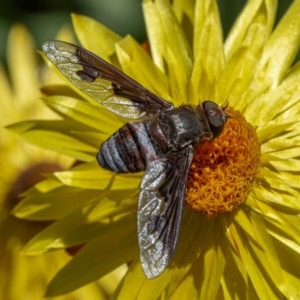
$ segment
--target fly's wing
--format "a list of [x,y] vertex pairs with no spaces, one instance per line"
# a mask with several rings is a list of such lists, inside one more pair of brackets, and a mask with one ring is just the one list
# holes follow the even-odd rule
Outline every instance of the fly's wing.
[[139,199],[138,216],[138,233],[141,261],[145,275],[149,278],[155,277],[162,273],[167,267],[176,247],[181,220],[182,210],[184,200],[187,178],[193,156],[193,147],[187,147],[179,152],[172,153],[165,157],[151,162],[148,167],[142,181]]
[[115,113],[126,118],[138,118],[142,117],[146,114],[151,114],[156,113],[160,110],[172,107],[172,104],[157,96],[117,69],[102,59],[87,50],[66,42],[58,41],[48,41],[42,44],[43,51],[48,59],[52,62],[65,77],[81,91],[102,104]]

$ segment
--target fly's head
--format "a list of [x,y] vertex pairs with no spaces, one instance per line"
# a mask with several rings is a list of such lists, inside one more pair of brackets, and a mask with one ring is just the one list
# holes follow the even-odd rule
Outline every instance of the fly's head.
[[214,138],[221,134],[224,128],[226,122],[231,116],[225,111],[227,107],[227,106],[223,107],[219,106],[215,103],[211,101],[204,101],[201,105],[204,113],[207,119],[210,130],[212,134],[212,138]]

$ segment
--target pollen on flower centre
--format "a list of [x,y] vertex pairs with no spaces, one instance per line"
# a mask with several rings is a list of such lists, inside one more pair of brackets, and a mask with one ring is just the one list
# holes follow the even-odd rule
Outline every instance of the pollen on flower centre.
[[189,206],[195,210],[210,216],[216,215],[231,211],[244,202],[251,187],[253,181],[258,171],[260,163],[260,145],[255,130],[245,119],[240,113],[229,108],[226,110],[232,117],[227,122],[222,134],[214,140],[205,143],[196,147],[193,162],[192,162],[188,179],[186,193],[186,201]]

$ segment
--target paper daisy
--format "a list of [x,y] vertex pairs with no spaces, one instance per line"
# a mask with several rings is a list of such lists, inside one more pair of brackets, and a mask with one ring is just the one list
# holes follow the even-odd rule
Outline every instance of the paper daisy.
[[[114,96],[118,91],[123,97],[126,90],[108,79],[97,81],[103,74],[90,67],[91,56],[73,46],[63,48],[71,58],[70,64],[59,70],[71,80],[65,82],[77,93],[47,86],[43,88],[44,102],[61,116],[61,121],[34,122],[29,121],[10,126],[26,139],[29,134],[36,134],[35,143],[72,157],[81,163],[69,171],[59,172],[27,192],[25,200],[15,209],[15,214],[21,218],[56,220],[53,224],[33,238],[25,249],[27,254],[36,255],[59,249],[83,245],[70,263],[60,270],[49,286],[48,295],[62,294],[95,280],[121,266],[126,273],[112,297],[123,299],[206,299],[257,298],[261,299],[294,298],[299,297],[299,208],[298,202],[299,182],[299,125],[300,73],[299,64],[294,62],[300,43],[300,1],[294,1],[274,29],[277,1],[248,1],[224,42],[217,1],[174,1],[171,5],[167,0],[144,1],[143,6],[151,53],[151,57],[129,36],[123,38],[91,19],[73,15],[75,31],[82,46],[118,68],[154,94],[176,106],[186,105],[196,106],[208,99],[220,105],[230,116],[221,135],[198,145],[195,149],[188,176],[179,238],[174,255],[157,278],[148,279],[142,271],[137,238],[137,202],[143,173],[119,174],[100,168],[95,158],[101,144],[128,121],[110,112],[107,107],[114,111],[121,104],[125,107],[123,116],[141,112],[139,108],[129,106],[131,94],[116,100]],[[47,47],[44,52],[56,66],[65,62]],[[78,56],[85,58],[80,68],[71,69],[78,61]],[[95,89],[89,82],[99,83],[99,89]],[[59,43],[48,44],[59,49]],[[100,106],[92,98],[105,103]]]

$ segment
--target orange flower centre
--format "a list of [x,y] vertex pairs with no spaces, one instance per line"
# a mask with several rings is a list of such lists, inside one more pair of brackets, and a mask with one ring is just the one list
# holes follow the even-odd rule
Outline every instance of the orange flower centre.
[[214,140],[205,142],[205,143],[196,147],[195,152],[194,159],[191,166],[187,184],[186,195],[186,202],[192,209],[210,216],[218,215],[222,213],[229,212],[236,208],[244,202],[251,187],[260,165],[260,144],[256,135],[255,129],[250,125],[240,113],[228,107],[227,111],[232,117],[227,122],[222,134]]

